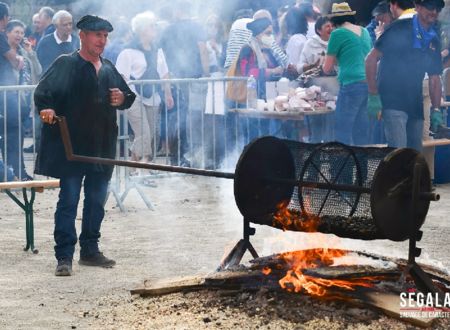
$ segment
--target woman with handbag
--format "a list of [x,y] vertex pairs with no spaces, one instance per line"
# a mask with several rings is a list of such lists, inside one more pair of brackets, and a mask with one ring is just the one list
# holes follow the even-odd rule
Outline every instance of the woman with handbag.
[[[275,40],[273,34],[272,21],[266,17],[257,19],[247,23],[247,28],[252,32],[252,36],[247,44],[242,47],[238,57],[229,70],[228,76],[240,76],[249,77],[253,76],[256,80],[257,99],[266,99],[266,81],[275,81],[280,79],[284,71],[282,64],[277,61],[272,51],[271,47]],[[278,131],[277,124],[272,123],[268,120],[249,119],[241,125],[243,132],[249,132],[242,142],[246,143],[259,135],[275,134]],[[237,107],[243,107],[246,100],[241,98],[242,93],[234,93],[242,99],[233,98],[228,88],[227,93],[227,97],[237,103]],[[229,73],[234,70],[234,74]],[[242,94],[246,97],[246,92]],[[269,125],[272,126],[269,131]]]
[[[133,37],[131,42],[120,53],[117,58],[116,67],[118,71],[122,74],[126,81],[139,80],[156,80],[169,78],[169,72],[163,50],[157,47],[154,42],[157,36],[156,22],[157,22],[155,15],[152,12],[148,11],[136,15],[131,22]],[[131,150],[133,160],[139,160],[148,161],[152,160],[155,155],[160,136],[160,105],[163,100],[168,109],[173,109],[174,103],[169,84],[143,84],[130,86],[137,95],[136,99],[128,112],[128,120],[134,133],[134,138]]]

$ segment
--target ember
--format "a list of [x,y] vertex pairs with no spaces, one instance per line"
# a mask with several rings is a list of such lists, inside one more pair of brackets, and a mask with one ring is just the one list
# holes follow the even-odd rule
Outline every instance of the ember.
[[317,232],[318,227],[320,218],[314,215],[307,212],[308,211],[304,212],[293,210],[288,209],[289,201],[283,201],[277,205],[277,212],[273,216],[273,226],[285,230],[294,230],[308,232]]

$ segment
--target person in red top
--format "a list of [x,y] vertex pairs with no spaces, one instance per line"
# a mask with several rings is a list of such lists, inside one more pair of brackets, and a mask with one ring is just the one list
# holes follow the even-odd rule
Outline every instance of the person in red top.
[[[257,99],[266,99],[266,81],[272,81],[280,79],[284,71],[282,64],[277,61],[272,51],[271,47],[274,42],[274,38],[272,26],[272,21],[265,17],[256,19],[251,22],[247,23],[247,28],[252,32],[252,36],[247,44],[242,47],[239,55],[237,64],[243,76],[252,76],[256,79],[257,85]],[[264,120],[248,119],[248,129],[243,130],[248,132],[247,142],[260,135],[279,135],[281,128],[278,123],[268,120]]]
[[271,19],[266,18],[259,18],[247,24],[247,28],[253,33],[249,43],[243,46],[240,52],[238,60],[238,64],[243,76],[253,76],[257,81],[257,86],[258,98],[263,99],[265,98],[265,81],[278,80],[281,76],[284,70],[280,62],[279,64],[272,52],[271,47],[274,41],[274,38]]

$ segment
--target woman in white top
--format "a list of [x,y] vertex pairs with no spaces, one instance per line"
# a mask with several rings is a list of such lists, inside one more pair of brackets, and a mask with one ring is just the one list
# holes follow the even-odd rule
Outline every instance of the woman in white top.
[[[316,35],[309,39],[307,41],[300,56],[300,60],[297,64],[297,68],[299,72],[305,72],[315,68],[320,69],[321,65],[323,64],[331,32],[333,28],[330,20],[326,17],[319,17],[314,27]],[[334,140],[334,122],[332,114],[321,114],[323,115],[309,116],[308,119],[310,130],[310,142],[316,143],[319,142],[325,142]],[[313,85],[320,86],[322,91],[327,92],[333,96],[337,96],[339,89],[339,84],[335,74],[324,75],[323,73],[318,76],[312,78],[308,81],[307,86]]]
[[[320,17],[315,24],[315,36],[307,40],[300,56],[299,62],[297,64],[297,70],[300,72],[305,72],[315,68],[320,68],[324,61],[330,36],[333,29],[332,23],[330,21],[327,17]],[[327,75],[322,74],[317,77],[312,79],[312,84],[321,86],[323,90],[337,96],[339,88],[335,71],[333,71]]]
[[[133,34],[133,40],[120,53],[117,59],[116,66],[117,70],[123,75],[127,82],[135,80],[156,80],[169,78],[169,72],[163,51],[155,47],[154,42],[156,39],[156,17],[152,12],[147,11],[138,14],[133,18],[131,22]],[[167,109],[172,109],[174,104],[169,84],[144,84],[130,85],[130,87],[137,95],[135,102],[127,113],[129,122],[134,132],[134,140],[131,148],[133,160],[140,160],[149,161],[153,159],[159,142],[160,132],[160,105],[163,97]]]
[[288,41],[286,48],[286,53],[288,57],[289,63],[294,64],[298,63],[300,55],[307,40],[306,36],[308,29],[308,23],[305,15],[296,7],[291,7],[287,13],[285,19],[286,26],[288,34],[291,36]]

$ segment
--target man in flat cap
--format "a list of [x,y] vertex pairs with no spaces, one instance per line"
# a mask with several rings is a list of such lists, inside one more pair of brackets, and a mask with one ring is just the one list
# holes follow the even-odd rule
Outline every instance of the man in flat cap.
[[39,83],[35,91],[34,98],[37,110],[43,123],[41,142],[36,161],[35,173],[60,179],[60,188],[59,199],[56,206],[54,235],[55,243],[55,255],[58,262],[55,276],[68,276],[72,274],[72,260],[77,239],[75,221],[81,188],[84,183],[84,200],[80,240],[80,265],[97,266],[108,268],[115,265],[115,261],[104,256],[99,250],[98,243],[109,181],[113,170],[113,166],[75,162],[71,162],[66,159],[64,148],[55,116],[66,116],[74,153],[89,156],[109,158],[115,158],[117,134],[116,109],[124,110],[130,107],[134,100],[135,96],[112,63],[100,57],[107,42],[108,33],[114,29],[109,22],[101,18],[89,15],[82,18],[77,24],[81,45],[80,50],[59,57],[49,68]]
[[389,26],[376,42],[373,49],[366,58],[366,68],[370,98],[381,98],[382,114],[384,121],[386,139],[390,147],[410,147],[422,152],[422,139],[424,123],[423,89],[422,84],[426,72],[429,78],[428,82],[431,101],[432,123],[437,124],[433,117],[440,117],[441,87],[440,75],[442,71],[442,65],[440,53],[440,38],[435,26],[439,13],[444,6],[444,0],[416,0],[416,13],[412,18],[398,19]]

